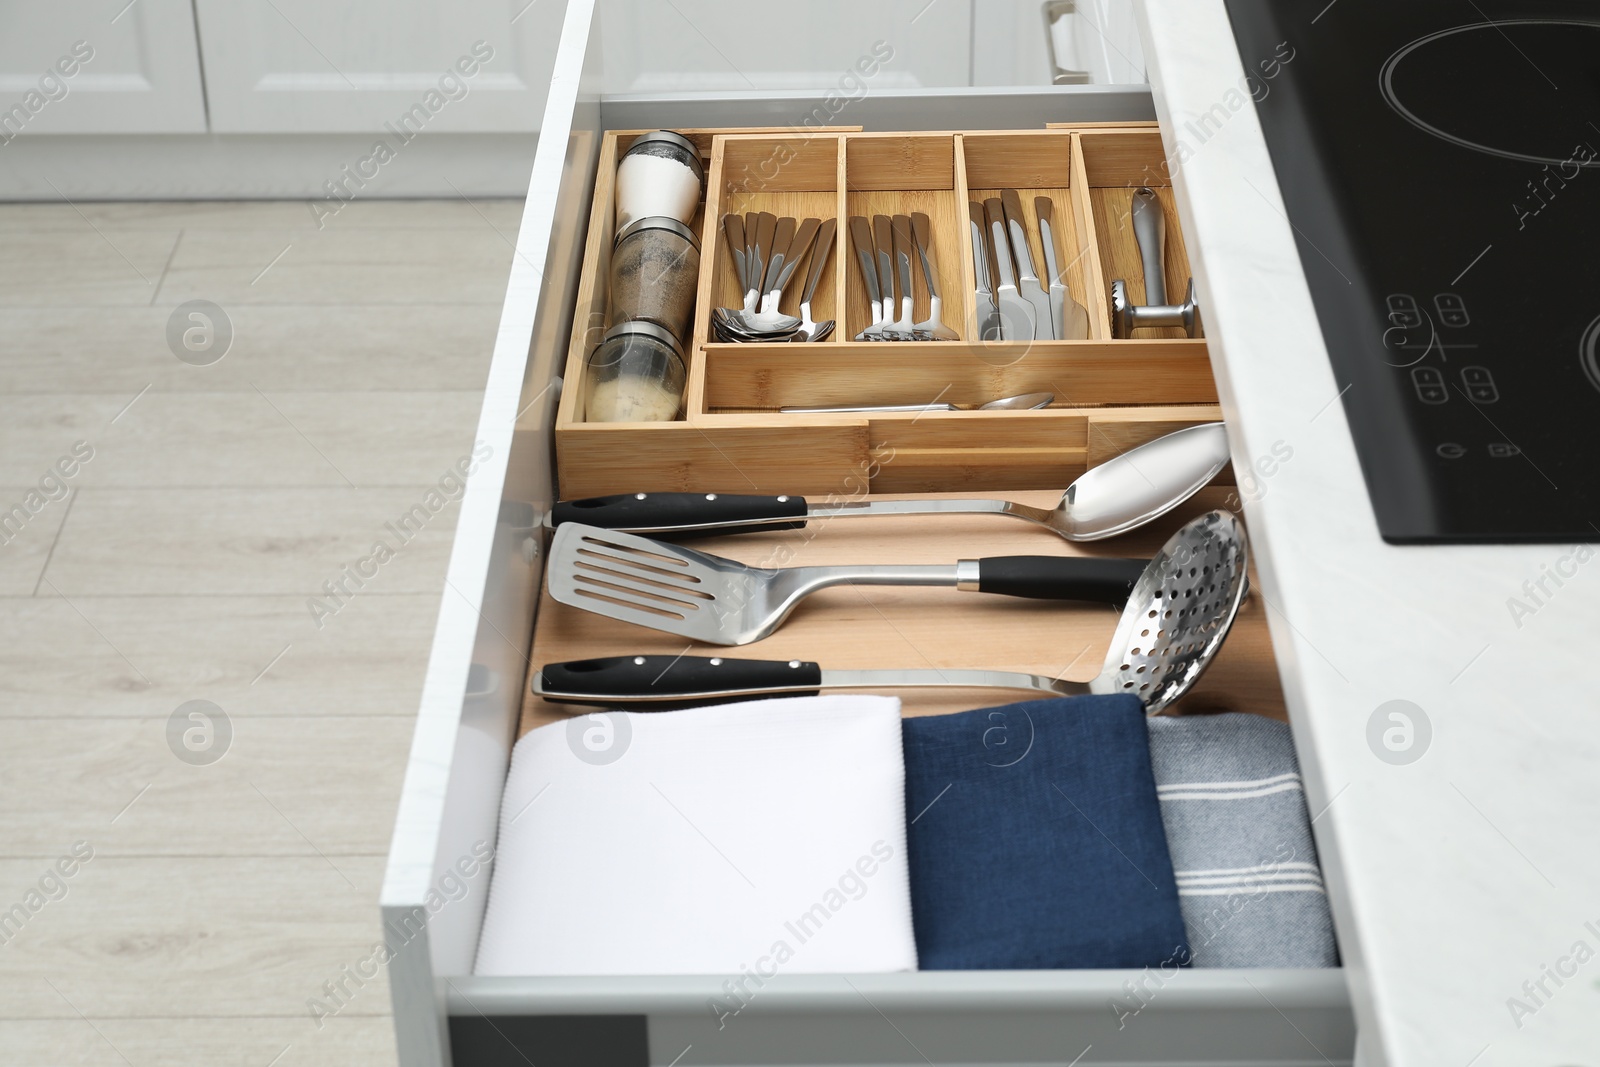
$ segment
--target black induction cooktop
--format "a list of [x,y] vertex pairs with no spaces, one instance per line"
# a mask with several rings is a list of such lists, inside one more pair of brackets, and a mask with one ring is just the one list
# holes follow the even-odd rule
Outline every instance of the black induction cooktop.
[[1382,535],[1392,543],[1600,541],[1600,3],[1517,0],[1225,0],[1256,104]]

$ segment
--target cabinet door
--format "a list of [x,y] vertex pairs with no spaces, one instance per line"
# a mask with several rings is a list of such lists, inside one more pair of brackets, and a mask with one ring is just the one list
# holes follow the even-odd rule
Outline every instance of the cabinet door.
[[0,3],[0,144],[21,133],[172,133],[205,132],[206,120],[193,18],[189,0],[98,0],[92,3]]
[[[697,91],[814,90],[856,97],[881,89],[964,86],[970,83],[972,0],[806,0],[672,0],[608,0],[600,4],[605,90],[609,93],[676,93]],[[870,78],[861,78],[859,70],[872,70]]]
[[539,128],[560,31],[561,5],[530,0],[456,0],[450,4],[413,0],[195,0],[213,131],[224,133],[335,132],[393,132],[402,142],[419,132],[532,132]]

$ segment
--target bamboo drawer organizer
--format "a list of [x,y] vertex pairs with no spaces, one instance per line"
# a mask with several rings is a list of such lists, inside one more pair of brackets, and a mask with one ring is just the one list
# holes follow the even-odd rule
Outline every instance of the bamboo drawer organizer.
[[[1155,127],[1087,125],[1028,131],[866,133],[855,130],[684,130],[708,161],[706,203],[692,224],[703,240],[683,418],[671,423],[587,423],[580,410],[585,360],[604,331],[617,161],[641,131],[609,131],[603,138],[556,429],[559,488],[563,498],[649,490],[823,494],[868,488],[873,493],[1062,489],[1087,468],[1163,433],[1221,417],[1204,341],[1173,329],[1140,331],[1133,339],[1113,339],[1109,309],[1111,280],[1126,279],[1135,303],[1145,302],[1141,264],[1129,217],[1132,192],[1139,186],[1155,187],[1167,216],[1165,271],[1168,294],[1183,294],[1191,273]],[[1087,340],[985,343],[978,338],[968,203],[1010,188],[1020,192],[1035,264],[1042,265],[1034,197],[1051,198],[1071,294],[1090,311]],[[821,343],[727,344],[711,338],[710,309],[742,302],[718,220],[729,211],[839,219],[832,256],[812,303],[815,318],[839,320],[833,335]],[[849,215],[928,213],[946,323],[962,337],[955,341],[865,343],[851,340],[872,319],[867,295],[848,239]],[[1043,410],[783,415],[779,407],[947,402],[976,405],[1005,395],[1053,392],[1055,404]],[[917,320],[928,315],[928,293],[913,255]],[[781,310],[798,314],[800,284],[791,284]]]

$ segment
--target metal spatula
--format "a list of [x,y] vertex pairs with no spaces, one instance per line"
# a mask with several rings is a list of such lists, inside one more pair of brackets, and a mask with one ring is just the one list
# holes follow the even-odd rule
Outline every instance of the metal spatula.
[[1121,606],[1147,566],[1146,560],[1033,556],[994,557],[941,566],[893,565],[815,566],[774,569],[753,567],[718,556],[630,534],[575,523],[561,525],[552,541],[548,579],[550,594],[559,602],[610,617],[712,644],[743,645],[772,634],[803,597],[824,588],[845,583],[905,586],[942,586],[1035,599],[1086,600]]
[[534,674],[533,693],[552,702],[608,706],[701,704],[763,696],[811,695],[825,689],[896,689],[912,687],[1003,688],[1055,695],[1132,693],[1141,699],[1150,715],[1162,711],[1189,690],[1211,662],[1232,625],[1245,589],[1249,548],[1243,528],[1228,512],[1214,511],[1189,522],[1170,539],[1140,577],[1126,603],[1100,674],[1088,683],[1014,672],[967,669],[831,670],[801,660],[769,661],[679,656],[626,656],[548,664]]

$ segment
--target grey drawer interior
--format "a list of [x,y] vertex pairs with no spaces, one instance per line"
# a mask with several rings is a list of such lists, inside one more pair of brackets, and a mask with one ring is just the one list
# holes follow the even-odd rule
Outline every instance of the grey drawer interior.
[[[594,0],[571,0],[477,437],[496,451],[467,490],[429,670],[382,898],[401,1063],[430,1067],[456,1061],[459,1066],[620,1062],[661,1064],[937,1063],[1348,1064],[1354,1055],[1355,1027],[1343,971],[1178,971],[933,972],[850,976],[778,976],[735,1017],[719,1021],[711,1001],[723,996],[722,979],[687,977],[547,979],[477,978],[470,973],[487,891],[489,869],[478,870],[461,898],[433,907],[440,879],[480,841],[493,845],[500,797],[529,664],[526,657],[543,560],[537,521],[551,503],[554,413],[601,130],[619,128],[799,125],[816,104],[814,94],[731,94],[603,98],[590,92],[597,58]],[[1053,121],[1122,121],[1154,118],[1153,100],[1143,87],[1076,86],[1034,90],[899,91],[867,94],[834,118],[837,123],[875,129],[1027,128]],[[605,921],[574,901],[573,922]]]

